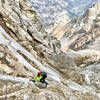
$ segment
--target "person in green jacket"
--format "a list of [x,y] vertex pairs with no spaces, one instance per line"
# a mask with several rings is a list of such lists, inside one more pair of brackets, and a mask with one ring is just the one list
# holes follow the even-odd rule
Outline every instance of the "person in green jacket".
[[34,76],[33,81],[36,82],[40,81],[43,77],[41,74],[40,76],[41,72],[38,72],[37,75]]
[[45,80],[47,77],[47,73],[45,72],[38,72],[34,77],[32,80],[33,82],[37,82],[46,83],[46,86],[48,84]]

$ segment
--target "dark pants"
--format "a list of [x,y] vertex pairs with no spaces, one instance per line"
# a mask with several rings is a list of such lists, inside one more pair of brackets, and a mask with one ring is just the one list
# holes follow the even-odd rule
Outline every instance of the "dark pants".
[[43,77],[40,81],[40,82],[45,83],[45,81],[46,77]]
[[46,77],[45,77],[44,77],[39,81],[46,84],[49,84],[45,81]]

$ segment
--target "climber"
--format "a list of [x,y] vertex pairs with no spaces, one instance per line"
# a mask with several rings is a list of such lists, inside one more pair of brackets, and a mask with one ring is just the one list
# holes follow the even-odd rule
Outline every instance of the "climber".
[[47,85],[49,84],[44,80],[47,78],[47,73],[45,72],[38,72],[31,81],[35,82],[39,82],[44,83]]

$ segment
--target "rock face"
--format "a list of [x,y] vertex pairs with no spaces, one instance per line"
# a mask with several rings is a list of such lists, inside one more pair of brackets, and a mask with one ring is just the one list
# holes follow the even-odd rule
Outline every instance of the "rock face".
[[37,10],[40,15],[42,19],[43,25],[46,29],[50,30],[51,29],[61,22],[68,21],[69,21],[70,18],[69,18],[67,10],[65,10],[65,7],[69,4],[63,0],[58,0],[60,1],[56,0],[47,0],[49,1],[45,0],[44,1],[40,0],[36,1],[38,0],[30,0],[30,2],[31,2],[33,7]]
[[[99,31],[100,24],[99,26],[100,8],[100,3],[98,3],[92,6],[92,7],[88,9],[84,15],[74,19],[70,22],[62,27],[59,26],[61,25],[57,26],[57,27],[54,31],[53,33],[55,34],[53,35],[58,34],[58,35],[55,36],[58,38],[61,40],[62,47],[62,50],[65,51],[69,48],[74,49],[72,50],[77,50],[84,49],[89,47],[90,48],[89,44],[90,45],[93,44],[97,46],[98,45],[99,45],[99,37],[100,29]],[[60,32],[57,32],[58,28],[60,28],[62,29],[58,31]],[[60,38],[59,37],[59,35],[61,36]],[[61,35],[60,34],[63,34]],[[93,46],[92,47],[93,49]]]
[[[0,54],[0,100],[6,99],[5,98],[5,90],[7,93],[7,100],[100,100],[100,90],[99,83],[100,85],[99,69],[99,64],[100,52],[98,51],[94,50],[90,52],[90,50],[85,50],[77,52],[69,49],[67,53],[65,53],[60,50],[61,46],[60,41],[51,35],[48,35],[46,31],[44,30],[40,20],[40,18],[36,12],[32,7],[30,3],[26,0],[0,0]],[[47,79],[45,80],[49,83],[48,84],[47,88],[40,88],[32,82],[28,80],[33,77],[39,70],[42,71],[46,71],[48,75]]]
[[[38,40],[38,39],[42,41],[43,40],[46,33],[45,32],[43,33],[44,30],[42,29],[41,22],[39,19],[39,17],[36,13],[31,6],[30,4],[25,1],[16,1],[12,2],[11,0],[9,2],[7,1],[1,1],[1,7],[0,5],[1,9],[0,13],[1,15],[1,25],[4,27],[8,27],[9,29],[8,31],[12,30],[12,34],[10,31],[11,36],[15,38],[16,39],[21,42],[21,41],[25,42],[26,40],[31,41],[32,41],[33,38]],[[36,32],[39,31],[39,33]],[[19,9],[20,8],[22,9]]]
[[72,19],[72,18],[80,15],[84,13],[84,11],[85,11],[96,2],[99,1],[100,1],[100,0],[81,0],[83,1],[79,0],[58,0],[60,1],[56,0],[29,0],[32,4],[33,7],[37,10],[40,15],[41,16],[44,27],[48,30],[52,29],[55,25],[57,25],[62,22],[66,22],[70,20],[68,19]]

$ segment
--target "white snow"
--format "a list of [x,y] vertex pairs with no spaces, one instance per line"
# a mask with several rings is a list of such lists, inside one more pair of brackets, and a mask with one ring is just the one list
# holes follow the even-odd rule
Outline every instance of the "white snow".
[[80,85],[79,84],[72,81],[73,80],[69,80],[67,81],[69,88],[70,88],[74,90],[80,91],[84,91],[84,92],[88,91],[93,90],[93,87],[92,86]]
[[18,82],[25,83],[29,82],[29,79],[25,78],[18,77],[6,75],[0,74],[0,82],[1,80],[7,82],[7,83],[10,82]]

